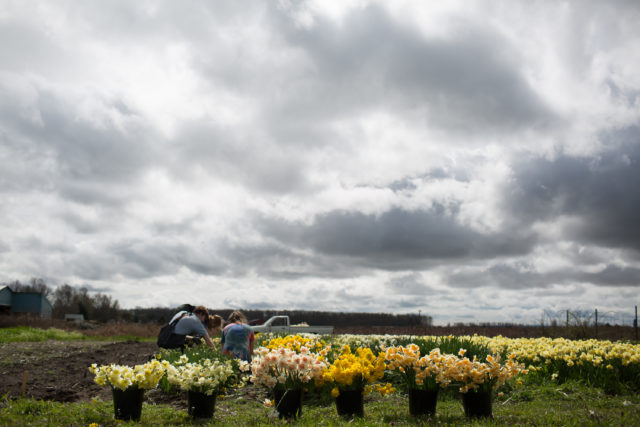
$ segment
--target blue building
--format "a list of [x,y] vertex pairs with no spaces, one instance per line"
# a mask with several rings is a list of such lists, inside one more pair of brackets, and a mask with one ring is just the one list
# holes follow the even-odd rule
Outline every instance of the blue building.
[[10,287],[6,286],[0,288],[0,312],[4,313],[37,314],[44,318],[51,318],[52,314],[52,305],[45,295],[34,292],[13,292]]

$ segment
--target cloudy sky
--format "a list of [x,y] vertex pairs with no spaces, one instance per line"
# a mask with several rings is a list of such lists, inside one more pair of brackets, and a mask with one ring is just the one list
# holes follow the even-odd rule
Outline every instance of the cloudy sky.
[[640,3],[635,1],[277,1],[0,1],[0,282],[41,277],[52,287],[66,283],[110,294],[125,307],[202,303],[210,307],[429,313],[437,323],[461,321],[538,322],[544,310],[597,309],[602,313],[634,313],[640,282]]

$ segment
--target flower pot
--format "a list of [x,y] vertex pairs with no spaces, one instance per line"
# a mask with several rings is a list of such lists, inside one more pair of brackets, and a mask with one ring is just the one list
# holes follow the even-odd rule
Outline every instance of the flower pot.
[[431,416],[435,415],[438,393],[438,389],[432,390],[417,389],[409,388],[408,392],[409,398],[409,409],[410,415],[417,417],[418,416],[430,415]]
[[356,390],[339,390],[339,394],[336,398],[336,407],[338,415],[347,417],[351,417],[355,416],[360,417],[364,417],[363,398],[363,389],[358,389]]
[[129,388],[124,391],[113,387],[114,415],[115,419],[128,421],[129,420],[137,421],[140,419],[144,394],[144,389],[133,388]]
[[303,392],[302,389],[274,389],[275,407],[279,415],[279,418],[296,418],[302,414],[302,396]]
[[210,395],[201,392],[193,391],[187,391],[188,403],[188,414],[193,418],[212,418],[214,413],[216,397],[215,393]]
[[463,408],[466,416],[470,418],[485,418],[492,417],[492,390],[488,391],[470,391],[462,395]]

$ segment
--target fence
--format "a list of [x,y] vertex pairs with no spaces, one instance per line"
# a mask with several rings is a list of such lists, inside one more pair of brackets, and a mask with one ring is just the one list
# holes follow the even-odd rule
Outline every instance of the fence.
[[636,305],[634,312],[620,312],[608,311],[604,312],[597,309],[589,310],[544,310],[541,322],[541,327],[561,327],[570,328],[574,330],[585,338],[590,337],[598,338],[600,332],[603,328],[616,327],[632,327],[634,336],[636,341],[638,340],[638,309]]

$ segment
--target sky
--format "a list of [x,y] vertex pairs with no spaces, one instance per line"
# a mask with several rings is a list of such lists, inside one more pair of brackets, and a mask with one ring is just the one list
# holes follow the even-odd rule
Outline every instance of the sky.
[[624,313],[631,321],[640,284],[640,2],[634,1],[260,1],[0,1],[0,282],[42,278],[51,288],[66,284],[112,295],[123,308],[203,304],[211,308],[239,308],[412,313],[432,316],[436,325],[457,322],[540,322],[546,313],[598,309],[602,316]]

